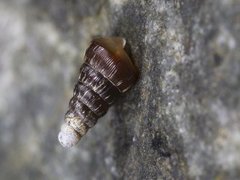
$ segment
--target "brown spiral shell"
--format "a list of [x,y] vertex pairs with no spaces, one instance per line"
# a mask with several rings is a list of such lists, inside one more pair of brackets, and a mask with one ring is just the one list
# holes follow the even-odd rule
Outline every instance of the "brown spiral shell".
[[81,67],[78,81],[75,86],[73,96],[69,103],[69,109],[65,115],[65,124],[62,126],[61,131],[58,136],[60,143],[65,147],[71,147],[76,144],[87,131],[96,124],[97,120],[105,114],[110,106],[111,106],[119,95],[125,92],[137,81],[138,75],[138,71],[124,49],[125,44],[126,42],[124,38],[116,37],[110,38],[98,38],[93,40],[90,45],[85,54],[85,61]]

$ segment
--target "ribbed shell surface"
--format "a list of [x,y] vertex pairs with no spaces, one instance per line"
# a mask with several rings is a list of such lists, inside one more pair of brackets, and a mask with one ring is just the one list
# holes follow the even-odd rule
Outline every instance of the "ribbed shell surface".
[[[85,56],[85,61],[80,70],[80,74],[77,82],[75,86],[73,96],[69,103],[69,109],[65,115],[65,119],[73,117],[77,117],[90,128],[96,124],[98,118],[104,115],[107,111],[110,105],[113,104],[117,97],[122,93],[126,91],[134,84],[137,79],[137,71],[135,67],[125,52],[122,46],[121,50],[112,48],[108,49],[108,44],[102,43],[101,38],[93,41],[87,50]],[[110,41],[113,45],[115,43]]]

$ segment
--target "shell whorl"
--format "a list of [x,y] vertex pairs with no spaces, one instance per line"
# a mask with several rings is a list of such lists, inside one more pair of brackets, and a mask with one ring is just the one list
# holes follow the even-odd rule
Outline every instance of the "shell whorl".
[[138,71],[125,51],[124,48],[126,42],[124,38],[115,37],[113,38],[102,38],[94,39],[91,43],[85,54],[85,63],[81,66],[79,77],[74,89],[73,96],[69,103],[69,109],[65,115],[65,123],[62,127],[58,137],[60,143],[65,147],[72,147],[87,133],[88,129],[94,126],[99,118],[106,114],[108,109],[115,101],[120,94],[125,92],[136,82],[138,75]]

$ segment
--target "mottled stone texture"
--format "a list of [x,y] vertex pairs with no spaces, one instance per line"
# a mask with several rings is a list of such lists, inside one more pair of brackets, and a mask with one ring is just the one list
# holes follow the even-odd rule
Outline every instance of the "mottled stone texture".
[[[151,179],[215,179],[219,180],[240,178],[240,47],[240,0],[141,0],[137,1],[123,0],[0,0],[0,123],[0,179],[64,179],[99,180],[122,179],[130,180]],[[96,35],[122,36],[127,39],[128,50],[141,72],[140,78],[136,86],[128,93],[117,101],[115,105],[82,140],[74,149],[64,150],[57,141],[57,134],[78,76],[79,67],[83,61],[82,57],[89,41]]]

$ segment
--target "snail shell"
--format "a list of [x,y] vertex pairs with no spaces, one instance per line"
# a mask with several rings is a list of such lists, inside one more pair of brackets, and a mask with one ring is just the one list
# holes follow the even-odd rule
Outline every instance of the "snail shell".
[[98,38],[93,40],[90,45],[85,54],[85,61],[80,69],[80,75],[74,89],[73,96],[69,103],[69,108],[65,116],[65,123],[62,125],[61,130],[58,136],[59,142],[65,147],[72,147],[87,133],[88,129],[94,126],[99,118],[103,116],[108,110],[108,109],[114,102],[119,95],[127,91],[137,81],[138,75],[138,71],[124,49],[125,44],[126,42],[124,38],[116,37],[111,38]]

